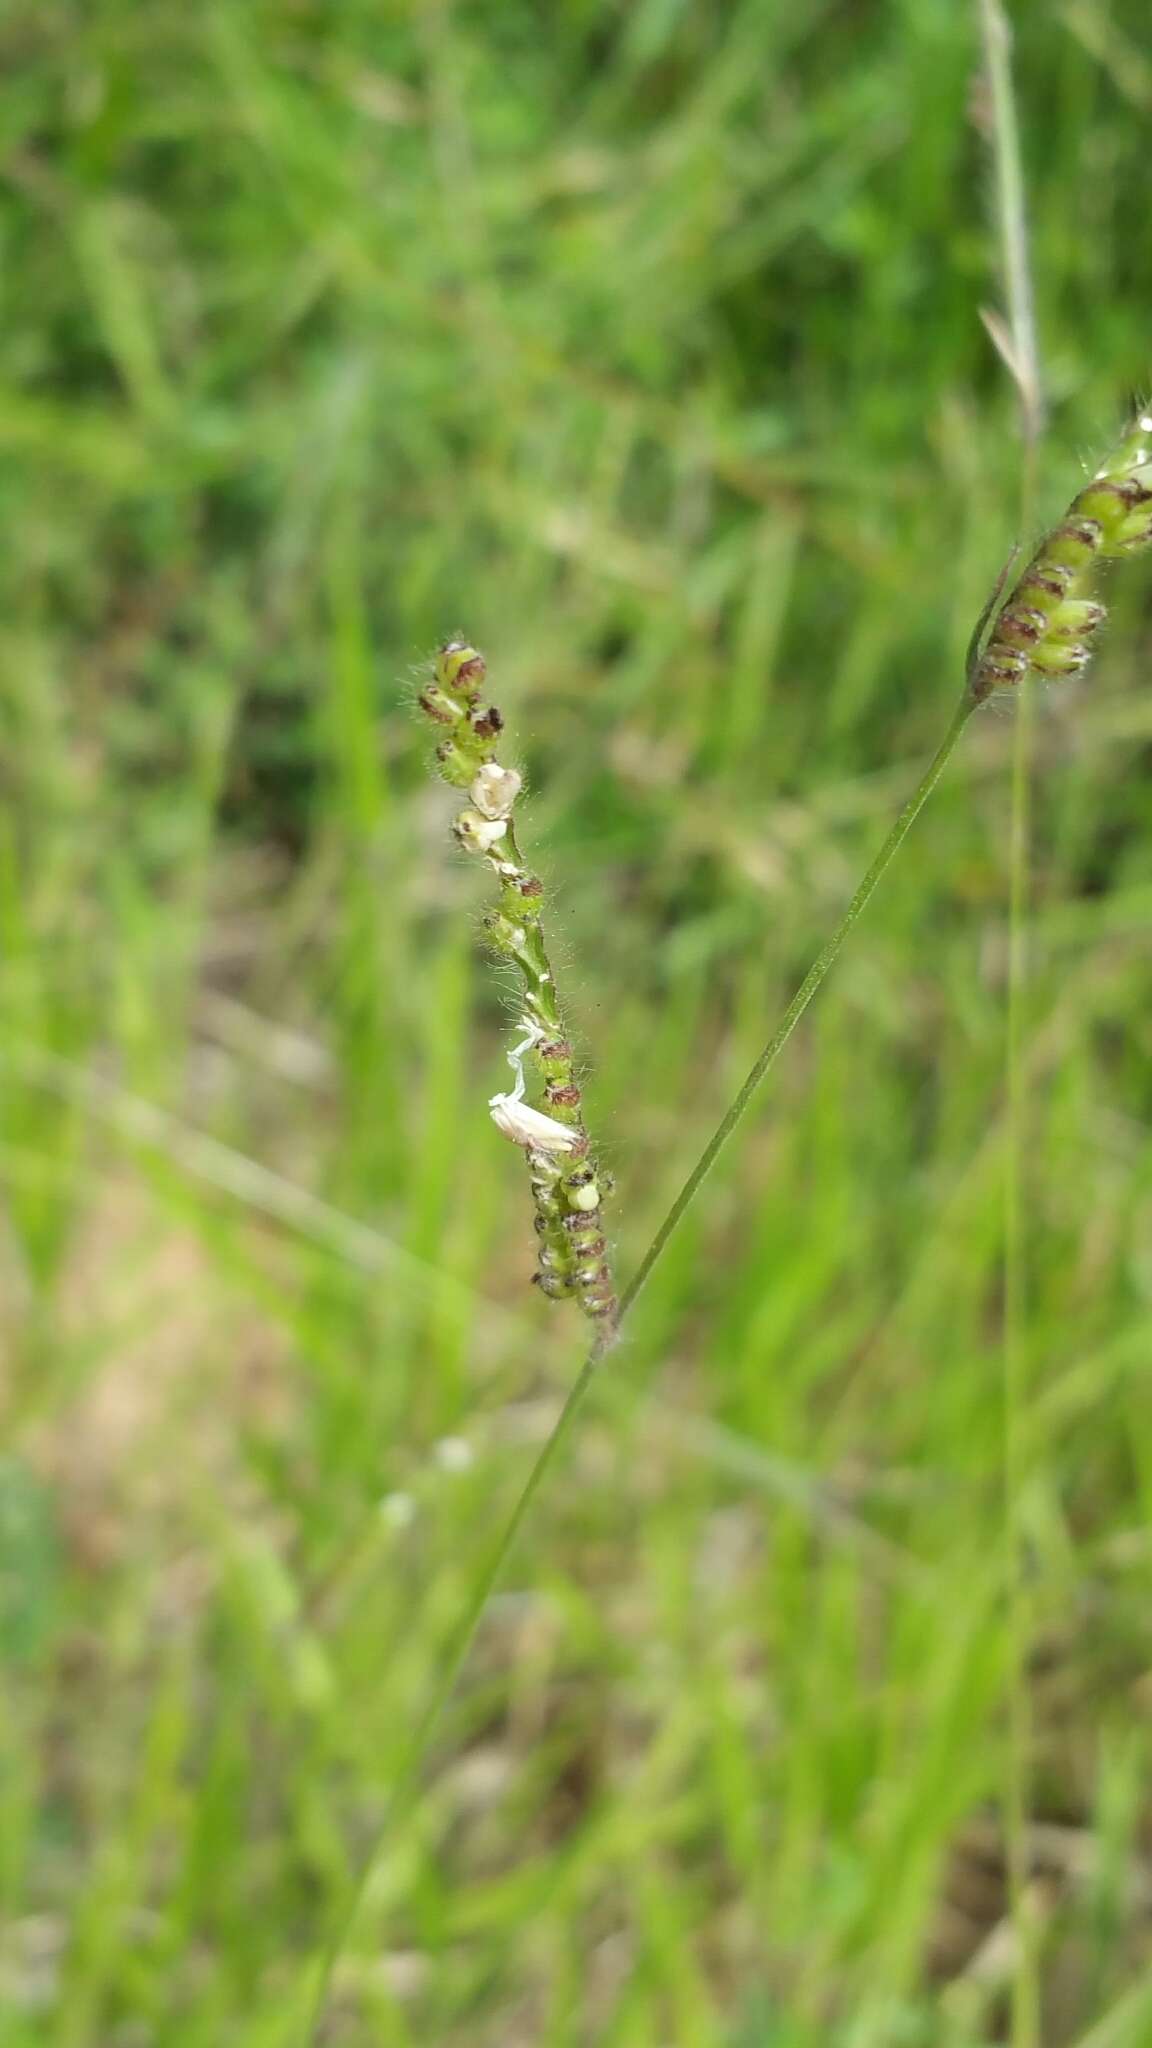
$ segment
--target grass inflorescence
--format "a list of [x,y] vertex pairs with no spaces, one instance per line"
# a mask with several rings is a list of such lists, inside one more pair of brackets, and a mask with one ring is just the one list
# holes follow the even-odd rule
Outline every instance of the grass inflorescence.
[[1030,674],[1046,680],[1075,676],[1086,669],[1107,610],[1095,592],[1100,566],[1142,550],[1152,539],[1152,419],[1141,412],[1089,481],[1073,499],[1064,517],[1045,535],[1001,605],[994,610],[986,638],[970,668],[970,686],[974,700],[981,703],[997,691],[1018,686]]
[[[582,1096],[542,926],[543,882],[526,868],[516,839],[513,812],[523,784],[519,772],[498,763],[495,746],[504,722],[496,706],[479,702],[487,667],[480,652],[462,641],[450,641],[439,650],[431,683],[419,694],[420,709],[444,731],[435,754],[438,771],[453,786],[468,791],[469,805],[455,818],[453,830],[459,845],[487,861],[500,884],[500,907],[485,919],[485,934],[496,956],[514,965],[522,979],[524,1013],[516,1029],[522,1033],[508,1058],[515,1074],[515,1088],[492,1097],[489,1106],[496,1129],[523,1149],[529,1169],[539,1247],[535,1282],[549,1299],[574,1298],[596,1325],[601,1348],[615,1331],[618,1309],[602,1222],[603,1176],[597,1172],[583,1115]],[[543,1109],[526,1100],[524,1056],[534,1059],[543,1082]]]

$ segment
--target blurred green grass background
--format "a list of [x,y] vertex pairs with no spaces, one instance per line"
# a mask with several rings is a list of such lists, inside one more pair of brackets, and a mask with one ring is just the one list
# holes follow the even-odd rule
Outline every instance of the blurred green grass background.
[[[0,1301],[5,1427],[0,1483],[0,2036],[6,2048],[297,2048],[316,1959],[431,1696],[480,1551],[498,1530],[580,1359],[579,1320],[536,1300],[524,1174],[487,1122],[511,1011],[477,940],[484,884],[452,851],[411,698],[429,649],[454,629],[480,641],[533,793],[525,840],[549,883],[592,1114],[616,1169],[618,1258],[626,1272],[850,890],[953,705],[967,632],[1012,540],[1018,463],[1012,394],[978,318],[998,297],[973,15],[955,0],[633,0],[10,1],[1,16],[0,627]],[[654,1278],[478,1641],[437,1743],[419,1811],[395,1832],[337,1975],[324,2038],[335,2047],[972,2048],[1006,2038],[1005,1775],[1000,1336],[1009,716],[985,713],[831,983]],[[1028,1064],[1031,1329],[1025,1435],[1034,1753],[1026,1795],[1046,2048],[1139,2048],[1148,2041],[1152,1182],[1149,588],[1142,565],[1116,584],[1112,633],[1088,682],[1050,693],[1040,716]],[[1033,0],[1016,8],[1018,76],[1050,423],[1041,515],[1057,512],[1148,376],[1152,263],[1146,194],[1152,67],[1141,0]]]

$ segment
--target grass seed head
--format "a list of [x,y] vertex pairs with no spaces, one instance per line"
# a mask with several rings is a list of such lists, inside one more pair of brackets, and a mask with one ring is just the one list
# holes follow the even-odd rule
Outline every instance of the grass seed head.
[[1141,414],[1059,521],[1041,541],[1026,569],[998,608],[969,672],[969,686],[975,702],[982,702],[998,689],[1015,687],[1031,672],[1048,679],[1062,679],[1081,673],[1090,663],[1094,638],[1106,615],[1105,606],[1089,593],[1099,562],[1121,558],[1152,543],[1152,416]]
[[[534,1206],[538,1265],[535,1281],[548,1298],[575,1298],[597,1325],[599,1344],[612,1334],[618,1310],[600,1220],[603,1184],[587,1161],[590,1150],[571,1045],[566,1035],[541,923],[543,882],[525,869],[515,838],[513,812],[523,787],[520,774],[496,760],[495,748],[504,723],[498,707],[478,703],[487,672],[483,656],[467,642],[453,639],[438,651],[433,678],[417,699],[422,711],[443,733],[434,753],[439,774],[453,786],[467,792],[469,802],[452,823],[456,839],[465,850],[488,861],[500,884],[499,906],[484,918],[485,935],[496,954],[514,966],[523,981],[522,1038],[507,1054],[515,1075],[514,1089],[490,1098],[489,1112],[499,1132],[526,1152]],[[545,1107],[527,1101],[525,1056],[535,1058]]]

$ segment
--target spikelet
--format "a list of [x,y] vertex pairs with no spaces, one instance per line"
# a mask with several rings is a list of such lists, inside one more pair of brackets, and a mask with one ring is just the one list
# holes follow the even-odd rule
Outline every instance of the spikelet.
[[1095,636],[1107,615],[1103,604],[1091,594],[1099,565],[1137,551],[1152,542],[1152,416],[1141,415],[1067,510],[1065,517],[1044,537],[1025,570],[994,614],[985,639],[976,649],[968,669],[972,699],[981,703],[997,690],[1019,684],[1029,673],[1056,680],[1078,674],[1089,664]]
[[[496,760],[495,745],[504,725],[497,707],[479,703],[487,668],[482,655],[466,643],[453,641],[440,648],[432,680],[419,696],[420,708],[443,733],[435,752],[438,773],[453,786],[467,792],[468,804],[455,818],[453,832],[462,848],[488,861],[500,885],[499,907],[485,919],[486,936],[493,950],[516,965],[524,984],[522,1037],[507,1055],[516,1080],[511,1091],[491,1098],[489,1109],[498,1130],[524,1150],[529,1170],[539,1245],[535,1282],[549,1299],[574,1298],[596,1325],[602,1347],[615,1332],[618,1308],[602,1225],[602,1184],[592,1160],[571,1046],[566,1035],[541,925],[543,883],[526,869],[516,842],[512,812],[523,787],[520,775]],[[543,1084],[540,1108],[526,1101],[525,1054],[533,1055]]]

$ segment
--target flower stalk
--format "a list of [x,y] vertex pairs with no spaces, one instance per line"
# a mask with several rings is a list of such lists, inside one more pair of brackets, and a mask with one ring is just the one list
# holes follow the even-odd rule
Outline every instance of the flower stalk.
[[[512,1090],[492,1097],[488,1108],[498,1130],[525,1151],[539,1243],[535,1283],[549,1299],[573,1298],[596,1326],[598,1349],[604,1349],[616,1330],[618,1307],[602,1224],[602,1182],[592,1159],[571,1043],[567,1036],[542,926],[543,881],[527,869],[517,841],[512,811],[523,787],[520,774],[498,762],[495,747],[504,723],[497,707],[479,702],[487,668],[482,655],[467,643],[452,641],[439,650],[431,683],[419,696],[420,708],[444,732],[436,751],[437,768],[444,780],[468,793],[469,802],[452,824],[457,843],[490,866],[499,884],[499,906],[485,920],[486,937],[495,954],[514,965],[524,983],[520,1039],[507,1055],[515,1078]],[[524,1056],[533,1058],[542,1087],[542,1107],[528,1102]]]

